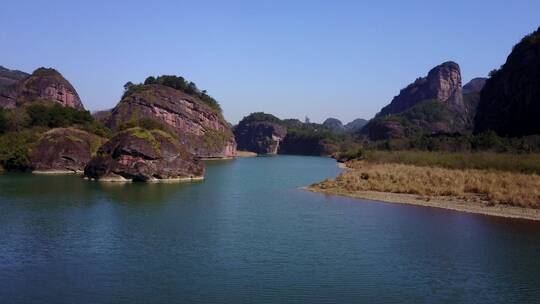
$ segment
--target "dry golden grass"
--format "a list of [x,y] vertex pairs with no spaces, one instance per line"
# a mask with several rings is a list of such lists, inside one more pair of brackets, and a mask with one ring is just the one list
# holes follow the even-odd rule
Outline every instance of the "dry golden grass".
[[371,191],[395,193],[415,194],[427,197],[455,197],[465,200],[481,200],[486,201],[490,204],[501,204],[532,208],[540,208],[540,175],[470,169],[461,170],[398,164],[387,164],[369,163],[365,161],[352,161],[346,164],[352,169],[342,173],[334,180],[329,179],[311,186],[315,189],[321,189],[330,192],[350,194],[360,191]]

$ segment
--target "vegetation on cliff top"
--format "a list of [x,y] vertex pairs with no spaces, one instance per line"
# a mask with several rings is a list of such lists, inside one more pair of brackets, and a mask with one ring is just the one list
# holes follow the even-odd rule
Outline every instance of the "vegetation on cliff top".
[[273,115],[262,112],[255,112],[243,118],[239,123],[239,125],[255,122],[268,122],[277,124],[286,127],[287,134],[281,143],[278,153],[285,154],[318,155],[330,155],[338,151],[350,149],[360,145],[354,136],[341,132],[337,132],[321,124],[307,122],[303,123],[296,119],[280,119]]
[[132,94],[139,92],[144,89],[145,85],[157,84],[167,86],[183,92],[194,97],[198,98],[211,108],[221,113],[221,108],[218,102],[214,98],[207,94],[207,90],[201,90],[197,87],[195,83],[190,81],[185,80],[182,76],[168,75],[164,75],[156,77],[152,76],[147,77],[143,84],[135,84],[131,82],[127,82],[124,86],[124,92],[122,99]]
[[492,71],[482,91],[475,120],[475,132],[482,132],[492,130],[503,136],[521,136],[535,134],[540,134],[540,125],[537,120],[540,114],[540,27],[536,31],[526,36],[515,46],[504,64],[500,69]]
[[29,155],[35,145],[46,131],[53,128],[68,127],[74,127],[102,137],[109,137],[111,133],[109,129],[99,122],[93,119],[88,111],[65,107],[53,102],[37,102],[25,106],[13,109],[6,109],[0,108],[0,163],[6,170],[20,170],[24,171],[29,169],[30,161]]

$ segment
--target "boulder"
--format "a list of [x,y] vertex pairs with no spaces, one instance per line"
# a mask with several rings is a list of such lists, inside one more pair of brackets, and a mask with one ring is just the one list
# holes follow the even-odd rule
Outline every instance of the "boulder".
[[56,128],[45,132],[32,150],[30,157],[30,166],[35,173],[71,173],[82,172],[87,164],[105,139],[91,133],[73,128]]
[[85,176],[90,179],[106,181],[144,181],[148,182],[159,181],[186,181],[202,179],[204,175],[204,169],[203,164],[181,145],[173,135],[160,130],[147,130],[139,128],[132,128],[120,132],[99,148],[97,154],[88,164],[84,170]]

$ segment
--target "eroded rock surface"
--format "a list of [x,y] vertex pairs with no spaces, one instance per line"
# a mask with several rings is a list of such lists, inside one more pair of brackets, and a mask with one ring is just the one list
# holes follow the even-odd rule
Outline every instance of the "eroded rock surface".
[[162,122],[177,134],[182,145],[186,146],[195,156],[203,158],[227,158],[236,156],[236,143],[230,126],[219,112],[211,108],[195,97],[169,87],[157,84],[142,86],[140,90],[124,97],[116,107],[112,110],[107,125],[114,130],[122,125],[138,119],[149,118]]
[[97,155],[89,162],[84,171],[85,176],[91,179],[107,181],[185,181],[204,178],[204,165],[190,153],[171,135],[159,130],[146,130],[138,128],[132,128],[119,133],[98,149]]
[[239,151],[240,150],[254,152],[260,154],[277,154],[281,143],[284,139],[287,133],[287,129],[283,126],[276,123],[260,121],[254,121],[256,122],[241,123],[235,128],[234,132]]
[[28,103],[38,101],[52,101],[60,104],[64,106],[84,110],[84,107],[78,94],[74,88],[59,72],[54,69],[48,68],[39,68],[29,76],[3,89],[0,93],[0,106],[8,108],[13,108]]
[[463,103],[462,88],[460,68],[457,63],[449,61],[442,64],[432,69],[426,77],[419,78],[413,83],[401,90],[399,95],[393,98],[390,104],[384,107],[377,115],[378,117],[383,116],[402,113],[406,110],[411,108],[420,102],[426,100],[437,100],[442,103],[450,105],[457,109],[464,109]]
[[105,139],[87,132],[73,128],[58,128],[50,130],[43,134],[30,155],[30,160],[31,168],[37,173],[53,173],[82,172],[87,164]]

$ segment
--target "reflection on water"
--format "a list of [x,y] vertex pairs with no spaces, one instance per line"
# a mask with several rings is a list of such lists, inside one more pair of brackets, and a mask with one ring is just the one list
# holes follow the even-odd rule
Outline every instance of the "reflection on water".
[[0,175],[0,303],[160,303],[173,302],[196,303],[272,303],[293,302],[316,303],[426,303],[532,303],[540,297],[540,237],[540,223],[474,215],[438,209],[354,200],[311,193],[297,188],[337,174],[339,170],[330,158],[278,156],[227,161],[208,161],[206,180],[201,182],[170,184],[112,184],[87,181],[75,176],[38,176],[19,174]]

